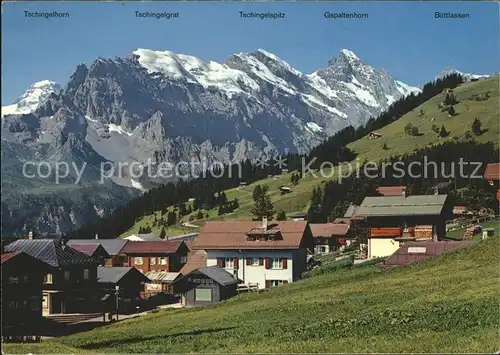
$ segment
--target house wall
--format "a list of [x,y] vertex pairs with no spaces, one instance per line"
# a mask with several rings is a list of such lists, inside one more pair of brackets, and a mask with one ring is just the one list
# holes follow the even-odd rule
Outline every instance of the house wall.
[[373,258],[384,257],[392,255],[399,247],[400,243],[391,238],[368,238],[368,258]]
[[[29,335],[28,333],[35,334],[38,324],[42,319],[42,293],[43,271],[38,263],[34,264],[29,262],[23,263],[27,259],[23,259],[21,263],[11,259],[10,263],[2,267],[2,333],[5,335]],[[20,328],[26,333],[21,334],[17,333]],[[17,282],[15,283],[11,276],[17,277]]]
[[[160,253],[152,254],[133,254],[131,253],[127,254],[128,260],[128,265],[136,268],[144,273],[151,271],[179,272],[182,267],[186,263],[187,259],[188,248],[184,245],[174,254],[166,254]],[[137,264],[134,259],[137,257],[142,257],[143,261],[142,264]],[[161,264],[161,258],[166,258],[166,264]],[[152,264],[152,259],[154,259],[154,264]]]
[[[45,279],[43,285],[43,300],[42,311],[44,316],[53,314],[68,313],[81,313],[94,312],[99,309],[99,297],[97,281],[97,264],[89,264],[85,265],[77,265],[65,268],[53,268],[45,275]],[[84,278],[84,269],[88,270],[88,279]],[[65,279],[65,271],[69,271],[69,279]]]
[[[129,265],[136,268],[140,271],[144,273],[151,271],[170,271],[170,257],[165,255],[144,255],[140,254],[134,255],[128,255],[129,261]],[[136,263],[136,258],[142,257],[142,263]],[[161,264],[161,258],[165,258],[165,264]],[[152,259],[154,259],[154,264],[152,264]]]
[[[305,270],[306,260],[306,249],[298,250],[243,250],[241,254],[238,250],[207,250],[207,266],[217,265],[217,258],[238,258],[238,266],[237,275],[245,284],[252,283],[258,283],[259,290],[266,288],[266,281],[271,280],[276,280],[290,282],[296,281]],[[266,257],[271,258],[287,258],[287,269],[265,269],[265,262],[261,265],[246,265],[246,259],[261,258],[265,260]],[[232,268],[226,268],[227,271],[234,274],[235,270]]]

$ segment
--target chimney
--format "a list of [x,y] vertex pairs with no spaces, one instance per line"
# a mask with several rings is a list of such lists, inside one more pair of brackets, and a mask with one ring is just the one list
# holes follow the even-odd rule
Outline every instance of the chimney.
[[439,195],[439,189],[436,185],[436,187],[434,187],[434,195]]
[[28,239],[31,240],[33,239],[33,233],[31,230],[28,234]]
[[96,232],[95,237],[96,241],[98,238],[98,234]]
[[262,219],[262,229],[267,230],[268,226],[268,221],[267,216],[263,216]]

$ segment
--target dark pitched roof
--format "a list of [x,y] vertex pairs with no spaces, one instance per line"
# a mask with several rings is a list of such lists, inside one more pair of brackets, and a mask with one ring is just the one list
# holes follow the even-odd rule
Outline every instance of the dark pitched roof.
[[111,256],[119,254],[128,241],[123,239],[72,239],[67,242],[70,246],[74,244],[81,245],[101,245],[106,251]]
[[181,240],[168,240],[166,241],[129,241],[121,251],[125,254],[172,254],[176,252],[181,246],[186,244]]
[[440,215],[447,199],[447,195],[413,195],[408,197],[398,196],[388,196],[366,197],[363,201],[359,208],[355,213],[356,216],[372,217],[377,216],[398,216],[421,215]]
[[400,266],[424,260],[431,257],[435,257],[447,252],[455,250],[459,248],[470,246],[478,242],[472,241],[439,241],[435,242],[431,241],[418,241],[414,242],[409,242],[400,247],[392,256],[383,263],[383,266],[388,267]]
[[135,268],[133,267],[103,267],[101,266],[97,268],[97,283],[110,283],[114,284],[119,282],[124,276],[130,273],[136,273],[142,277],[144,282],[151,282],[148,278]]
[[189,275],[198,272],[208,277],[216,282],[222,286],[225,286],[238,283],[238,279],[237,279],[230,273],[224,269],[218,266],[210,266],[208,267],[203,267],[193,271]]
[[311,223],[310,226],[313,237],[317,238],[320,237],[341,236],[345,236],[348,232],[350,228],[350,224],[340,223],[339,224],[333,223]]
[[489,164],[488,164],[484,173],[484,178],[488,180],[500,180],[500,163],[491,163]]
[[84,253],[90,256],[102,256],[106,258],[110,257],[109,253],[106,252],[106,251],[101,244],[97,244],[93,245],[89,244],[85,245],[75,244],[71,244],[71,248],[72,248],[79,251]]
[[110,283],[114,284],[119,282],[124,276],[130,273],[135,273],[143,279],[143,282],[150,282],[150,280],[141,272],[134,267],[130,266],[129,267],[121,266],[117,266],[109,267],[99,266],[97,269],[97,283]]
[[[234,221],[211,221],[206,223],[193,246],[193,249],[286,249],[299,249],[302,243],[304,234],[307,227],[307,221],[285,221],[269,222],[267,230],[261,229],[262,222],[243,220],[245,221],[232,220]],[[250,241],[246,238],[248,233],[261,234],[277,233],[281,233],[282,240],[256,241]]]
[[55,267],[62,267],[71,265],[97,263],[93,258],[66,245],[64,245],[60,240],[42,239],[20,239],[4,247],[7,252],[11,252],[20,251],[30,255]]

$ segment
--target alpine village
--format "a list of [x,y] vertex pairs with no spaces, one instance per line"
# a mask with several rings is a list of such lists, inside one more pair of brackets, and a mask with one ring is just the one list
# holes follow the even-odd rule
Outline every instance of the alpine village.
[[[273,163],[263,166],[244,161],[242,179],[227,174],[220,178],[204,177],[162,185],[121,206],[110,215],[83,225],[76,231],[62,236],[40,235],[34,229],[19,237],[2,236],[2,335],[4,351],[11,353],[180,352],[258,352],[264,342],[268,352],[345,352],[410,351],[416,341],[421,351],[497,352],[498,314],[500,176],[498,126],[499,76],[469,81],[456,74],[426,84],[420,94],[412,94],[393,103],[387,111],[358,128],[346,127],[305,155],[288,154],[286,170]],[[397,175],[393,164],[419,162],[424,158],[448,167],[462,160],[479,163],[464,166],[465,175],[428,174],[424,179]],[[374,178],[343,174],[344,162],[359,161],[358,170],[369,160],[388,164],[389,173]],[[332,162],[328,175],[314,176],[324,162]],[[313,161],[310,174],[302,172],[302,160]]]

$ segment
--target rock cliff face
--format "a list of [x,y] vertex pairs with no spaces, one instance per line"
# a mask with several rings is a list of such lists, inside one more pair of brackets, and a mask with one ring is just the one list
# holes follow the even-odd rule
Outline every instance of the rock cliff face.
[[[2,233],[23,233],[29,228],[35,228],[40,232],[65,232],[97,216],[106,214],[121,203],[163,180],[137,175],[137,171],[116,166],[153,162],[148,169],[155,170],[158,162],[176,163],[180,161],[231,162],[258,158],[263,154],[304,153],[333,133],[349,125],[358,126],[385,110],[392,102],[419,89],[401,83],[382,70],[372,68],[350,51],[345,49],[324,68],[310,74],[302,73],[273,54],[262,50],[231,55],[225,63],[205,62],[195,57],[166,51],[138,49],[126,57],[113,59],[98,58],[89,67],[80,64],[71,76],[65,90],[53,82],[45,81],[33,84],[13,105],[2,107],[2,174]],[[41,162],[48,162],[54,172],[57,162],[67,162],[69,173],[56,184],[54,174],[46,178],[26,176],[22,167],[27,161],[33,170]],[[103,165],[115,173],[112,178],[101,181]]]

